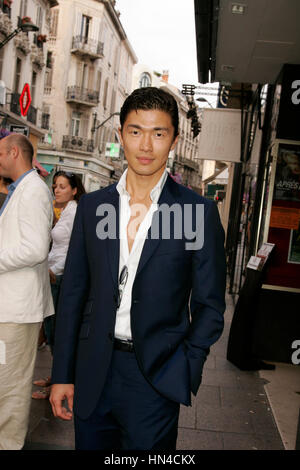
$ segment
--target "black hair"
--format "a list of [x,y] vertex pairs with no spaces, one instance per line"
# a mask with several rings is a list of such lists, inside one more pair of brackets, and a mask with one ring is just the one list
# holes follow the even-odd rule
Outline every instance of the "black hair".
[[177,102],[173,96],[169,93],[160,88],[154,87],[144,87],[135,90],[128,96],[124,102],[120,112],[120,118],[121,130],[122,130],[127,116],[131,111],[146,110],[158,110],[166,112],[170,115],[174,129],[174,140],[179,133],[179,119]]
[[79,176],[71,172],[60,170],[55,173],[53,177],[53,184],[55,184],[56,179],[60,176],[65,177],[69,182],[72,188],[73,189],[77,188],[77,192],[74,196],[74,200],[78,203],[79,200],[82,195],[86,193],[85,189],[81,180]]

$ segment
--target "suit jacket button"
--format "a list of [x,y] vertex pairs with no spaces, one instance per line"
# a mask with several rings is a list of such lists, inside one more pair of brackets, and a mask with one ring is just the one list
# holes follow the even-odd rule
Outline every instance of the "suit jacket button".
[[139,302],[139,300],[135,299],[133,301],[134,304],[138,304]]
[[108,336],[111,341],[113,340],[113,336],[112,333],[109,333]]

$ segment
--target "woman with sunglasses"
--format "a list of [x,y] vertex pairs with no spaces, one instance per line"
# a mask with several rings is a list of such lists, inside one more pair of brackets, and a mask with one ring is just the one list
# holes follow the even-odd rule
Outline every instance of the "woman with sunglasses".
[[[51,233],[52,241],[52,246],[48,257],[50,281],[54,307],[56,312],[66,258],[78,202],[85,190],[80,178],[75,174],[62,171],[58,171],[54,176],[52,189],[55,197],[55,202],[60,209],[60,216],[53,228]],[[44,326],[46,337],[52,353],[53,352],[55,325],[55,315],[45,318]],[[46,388],[32,393],[32,398],[37,399],[44,399],[49,398],[51,378],[39,380],[34,382],[35,385]]]

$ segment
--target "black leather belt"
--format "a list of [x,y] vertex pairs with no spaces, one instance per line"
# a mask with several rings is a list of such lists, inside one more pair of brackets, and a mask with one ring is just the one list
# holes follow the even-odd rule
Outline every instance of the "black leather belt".
[[114,338],[114,349],[125,352],[133,352],[134,350],[133,341],[131,340],[123,340],[116,338]]

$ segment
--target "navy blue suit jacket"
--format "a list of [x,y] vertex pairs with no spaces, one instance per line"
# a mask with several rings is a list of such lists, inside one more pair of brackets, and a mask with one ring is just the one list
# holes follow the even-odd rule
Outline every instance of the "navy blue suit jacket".
[[[191,393],[196,394],[201,381],[202,369],[211,345],[219,338],[223,329],[225,278],[224,232],[220,222],[218,211],[215,203],[178,184],[168,176],[159,200],[159,206],[177,204],[183,209],[185,205],[193,208],[193,229],[203,229],[203,222],[195,217],[196,204],[204,205],[204,243],[201,249],[186,250],[187,237],[183,228],[181,239],[174,232],[172,216],[170,239],[164,239],[161,230],[155,240],[150,236],[145,241],[132,291],[131,326],[136,357],[143,374],[158,392],[172,400],[187,405],[191,404]],[[112,354],[118,289],[119,251],[119,196],[115,184],[104,189],[83,196],[78,206],[66,262],[56,322],[56,330],[52,377],[52,383],[75,383],[74,411],[83,419],[89,416],[97,405],[106,377]],[[99,239],[99,225],[108,215],[101,210],[111,204],[115,211],[115,237]]]

